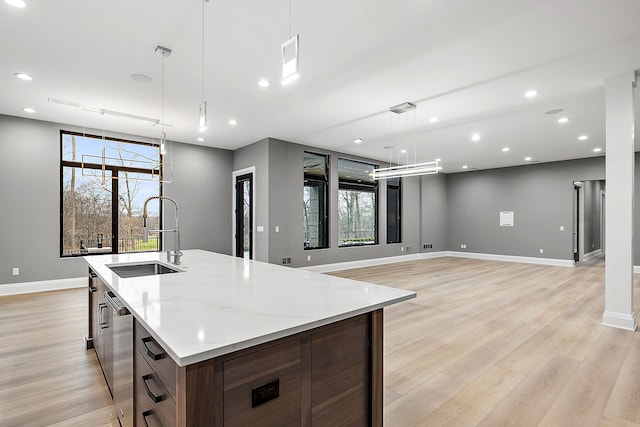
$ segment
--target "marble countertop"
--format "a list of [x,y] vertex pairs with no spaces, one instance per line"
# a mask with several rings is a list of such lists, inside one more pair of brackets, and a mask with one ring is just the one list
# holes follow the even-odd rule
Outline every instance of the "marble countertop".
[[83,258],[112,291],[116,293],[135,317],[165,349],[179,366],[184,366],[287,336],[382,308],[415,297],[414,292],[346,279],[199,250],[185,250],[179,273],[131,278],[121,278],[109,269],[107,265],[159,261],[166,264],[166,253],[142,253],[90,256]]

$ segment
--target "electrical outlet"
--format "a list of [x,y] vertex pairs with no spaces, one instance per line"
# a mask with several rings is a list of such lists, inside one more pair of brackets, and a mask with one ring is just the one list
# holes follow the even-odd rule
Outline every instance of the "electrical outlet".
[[19,276],[20,272],[19,273],[19,269],[18,267],[14,267],[12,272],[13,276]]
[[539,251],[541,255],[542,254],[544,253],[544,249],[541,248]]
[[275,226],[275,232],[278,233],[279,233],[280,229],[280,228],[279,226]]
[[432,249],[433,247],[433,245],[431,244],[424,244],[423,247],[423,249]]
[[406,246],[405,249],[406,252],[409,252],[411,248],[410,246]]
[[311,261],[311,255],[308,255],[307,257],[307,261]]
[[282,259],[282,264],[285,265],[287,264],[287,258],[285,257],[283,258]]
[[291,257],[287,257],[286,259],[287,263],[286,261],[287,264],[291,264],[292,260],[291,262]]
[[401,252],[404,252],[405,249],[403,245],[401,248]]
[[560,231],[564,231],[564,226],[560,226]]
[[461,248],[464,249],[466,249],[466,244],[461,244]]

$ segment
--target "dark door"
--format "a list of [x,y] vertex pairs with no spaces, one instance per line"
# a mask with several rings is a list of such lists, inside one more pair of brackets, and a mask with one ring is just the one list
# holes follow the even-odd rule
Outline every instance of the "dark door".
[[580,219],[581,189],[582,185],[576,185],[574,182],[574,211],[575,215],[574,220],[574,262],[580,262],[580,246],[581,242],[580,229]]
[[253,237],[253,211],[252,207],[253,193],[253,174],[250,173],[236,177],[235,190],[236,205],[235,218],[236,229],[235,238],[235,247],[236,245],[235,256],[252,259],[253,255],[252,239]]

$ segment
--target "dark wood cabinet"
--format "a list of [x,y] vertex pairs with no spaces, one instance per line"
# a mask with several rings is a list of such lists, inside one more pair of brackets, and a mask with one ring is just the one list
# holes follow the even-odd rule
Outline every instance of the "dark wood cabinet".
[[89,279],[89,335],[92,345],[95,350],[108,386],[111,393],[113,394],[113,334],[112,330],[113,316],[112,312],[105,299],[104,294],[108,289],[102,280],[90,270]]
[[382,426],[382,309],[339,322],[184,367],[177,366],[137,320],[135,326],[135,396],[137,425],[190,426],[223,426],[228,427],[254,425],[269,426],[297,425],[302,426]]

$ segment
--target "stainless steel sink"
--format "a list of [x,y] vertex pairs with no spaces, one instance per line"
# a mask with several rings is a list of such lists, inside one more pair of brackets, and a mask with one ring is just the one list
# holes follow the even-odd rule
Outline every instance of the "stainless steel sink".
[[180,272],[181,271],[157,262],[149,262],[147,263],[128,264],[118,265],[108,265],[107,267],[122,278],[127,278],[174,273]]

